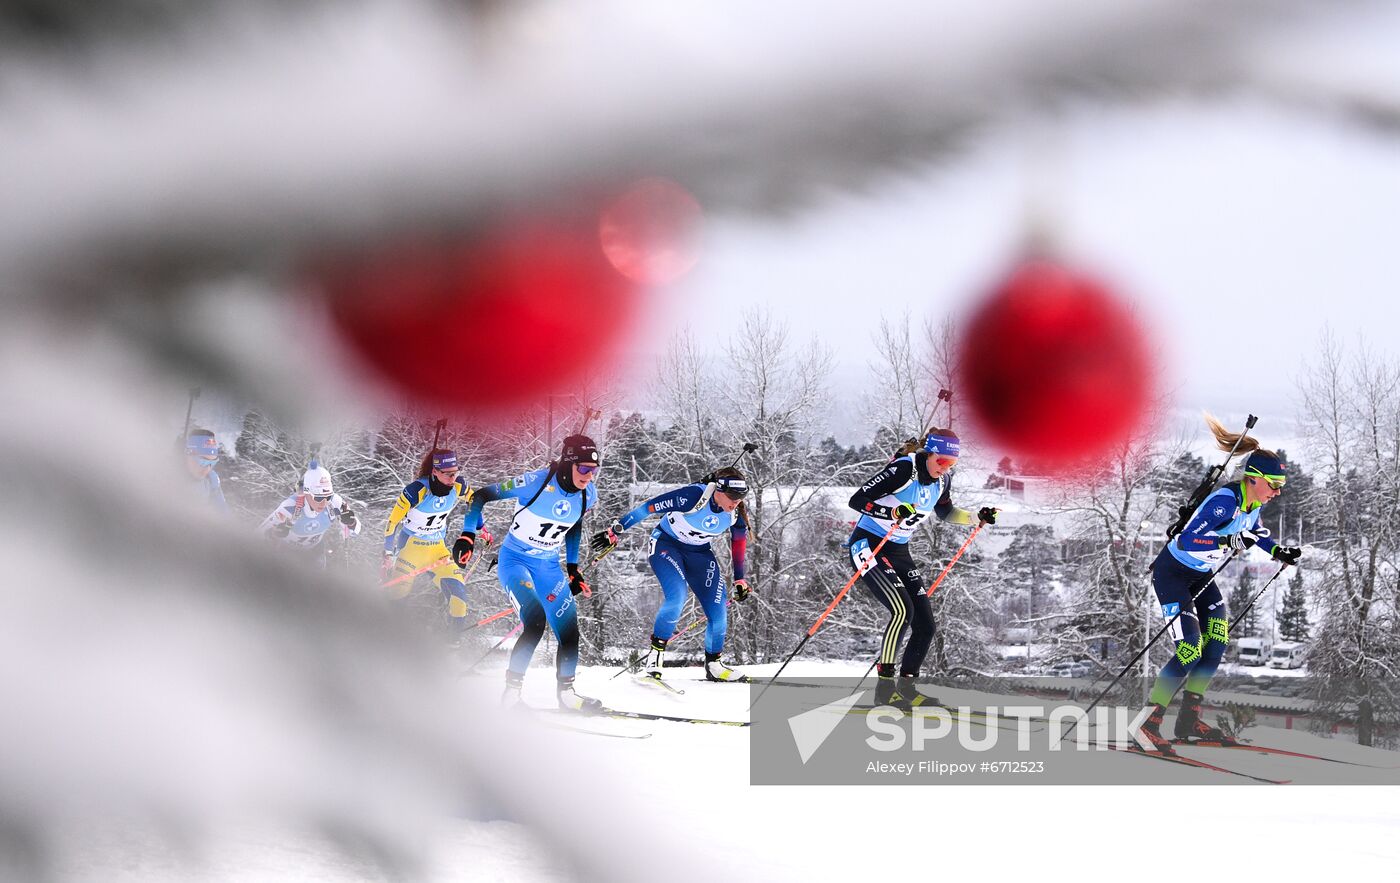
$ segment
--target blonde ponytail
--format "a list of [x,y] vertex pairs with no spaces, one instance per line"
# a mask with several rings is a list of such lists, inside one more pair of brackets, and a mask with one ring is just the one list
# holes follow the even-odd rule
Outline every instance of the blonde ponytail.
[[1277,454],[1261,447],[1257,439],[1251,436],[1231,431],[1224,426],[1207,411],[1204,415],[1207,425],[1215,439],[1220,450],[1228,452],[1233,448],[1237,454],[1245,454],[1256,450],[1266,455],[1277,458]]

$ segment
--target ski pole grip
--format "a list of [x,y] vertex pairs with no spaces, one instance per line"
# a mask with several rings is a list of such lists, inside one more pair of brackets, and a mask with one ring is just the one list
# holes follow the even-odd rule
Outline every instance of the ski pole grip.
[[1252,414],[1247,415],[1246,430],[1252,429],[1255,425],[1258,418]]

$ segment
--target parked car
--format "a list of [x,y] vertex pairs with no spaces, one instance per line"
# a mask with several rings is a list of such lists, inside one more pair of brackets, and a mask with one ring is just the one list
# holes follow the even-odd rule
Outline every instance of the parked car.
[[1294,643],[1281,643],[1275,647],[1267,663],[1269,668],[1292,669],[1302,668],[1305,663],[1308,648],[1306,644]]
[[1241,665],[1256,666],[1261,666],[1269,663],[1272,648],[1267,638],[1253,637],[1245,637],[1234,641],[1237,648],[1237,660]]
[[1050,676],[1079,678],[1092,676],[1094,672],[1094,666],[1086,661],[1077,660],[1073,661],[1062,661],[1050,667],[1047,672]]

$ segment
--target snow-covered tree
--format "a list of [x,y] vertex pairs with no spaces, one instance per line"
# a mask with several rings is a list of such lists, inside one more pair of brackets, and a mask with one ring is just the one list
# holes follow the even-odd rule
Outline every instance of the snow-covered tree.
[[1165,541],[1165,530],[1200,478],[1182,471],[1184,438],[1161,438],[1147,432],[1124,440],[1076,481],[1065,485],[1056,513],[1066,537],[1066,580],[1074,585],[1062,609],[1037,617],[1038,622],[1051,624],[1058,656],[1089,656],[1105,666],[1115,666],[1142,649],[1145,626],[1159,623],[1152,613],[1159,609],[1150,585],[1149,567]]
[[1305,436],[1316,485],[1307,499],[1316,515],[1319,535],[1311,545],[1317,562],[1305,559],[1309,567],[1317,567],[1327,591],[1319,593],[1320,620],[1308,658],[1317,708],[1334,718],[1355,722],[1358,742],[1372,745],[1384,728],[1400,722],[1400,698],[1395,689],[1400,668],[1400,624],[1396,617],[1398,540],[1400,536],[1400,368],[1362,347],[1349,357],[1331,335],[1324,332],[1317,356],[1299,373]]
[[1281,640],[1293,642],[1307,642],[1310,634],[1307,609],[1307,598],[1302,572],[1297,570],[1289,581],[1287,592],[1284,597],[1277,624]]

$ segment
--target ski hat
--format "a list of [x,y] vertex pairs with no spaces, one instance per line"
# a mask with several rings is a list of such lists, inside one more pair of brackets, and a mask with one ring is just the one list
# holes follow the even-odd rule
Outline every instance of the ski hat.
[[749,490],[746,480],[741,476],[720,476],[715,479],[716,489],[725,493],[730,497],[737,500],[744,498]]
[[317,460],[312,460],[302,478],[302,488],[305,493],[315,496],[329,496],[333,494],[333,487],[330,473],[320,465]]
[[924,451],[948,458],[957,458],[960,454],[960,442],[958,438],[952,436],[930,433],[925,437]]
[[185,452],[189,455],[196,457],[205,465],[212,465],[217,462],[219,455],[219,446],[213,434],[202,430],[190,433],[185,442]]
[[579,435],[571,435],[563,440],[559,462],[561,466],[571,466],[579,464],[596,466],[601,465],[601,460],[594,441],[589,436]]
[[432,468],[435,470],[448,470],[458,468],[458,462],[454,451],[447,449],[438,449],[433,452],[432,457]]
[[1277,479],[1286,477],[1286,464],[1275,454],[1260,450],[1251,452],[1245,464],[1244,473],[1248,475]]

